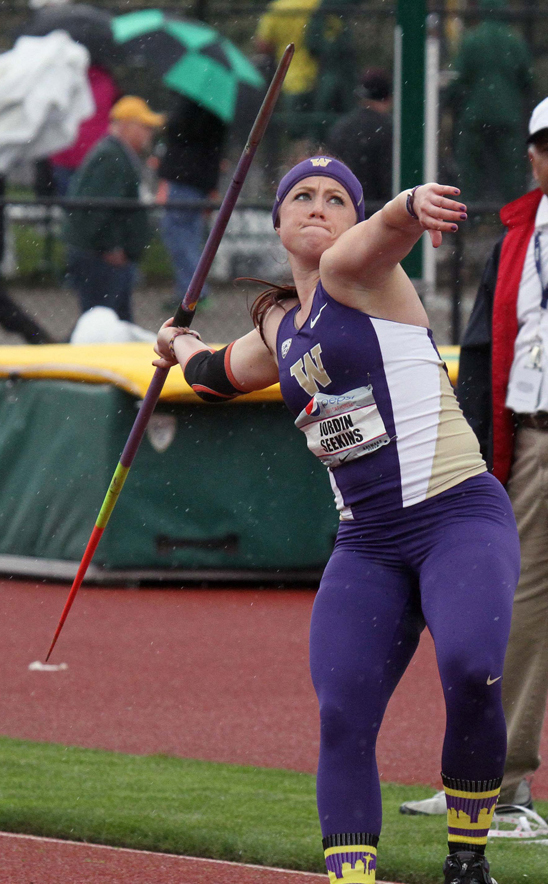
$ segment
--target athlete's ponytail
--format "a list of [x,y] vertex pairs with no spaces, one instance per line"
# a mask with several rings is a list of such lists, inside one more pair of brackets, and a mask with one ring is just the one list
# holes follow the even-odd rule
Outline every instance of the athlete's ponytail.
[[271,308],[277,304],[286,300],[297,298],[297,291],[294,285],[279,285],[260,279],[249,277],[242,277],[235,281],[242,280],[260,283],[269,287],[259,294],[253,303],[250,312],[251,317],[254,325],[260,333],[261,337],[265,342],[263,327],[266,316]]

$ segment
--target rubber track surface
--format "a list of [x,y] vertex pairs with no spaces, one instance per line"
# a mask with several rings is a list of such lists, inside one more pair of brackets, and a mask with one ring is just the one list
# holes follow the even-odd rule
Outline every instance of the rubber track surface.
[[[308,670],[308,627],[314,592],[309,590],[161,590],[81,589],[50,662],[68,664],[68,669],[57,672],[28,671],[30,662],[44,659],[68,592],[67,587],[0,581],[0,615],[3,628],[0,681],[10,689],[0,692],[0,730],[7,736],[142,754],[162,752],[191,758],[315,772],[318,745],[318,719],[316,701]],[[427,634],[389,705],[379,738],[379,768],[384,781],[430,784],[440,788],[439,769],[445,717],[432,643]],[[535,777],[534,794],[548,800],[548,765],[543,765]],[[545,726],[543,749],[548,756],[548,730]]]
[[0,834],[0,848],[2,859],[0,866],[0,884],[323,884],[328,880],[324,876],[212,861],[112,848],[24,836]]
[[[311,590],[192,589],[188,590],[81,589],[50,662],[69,666],[57,672],[32,671],[28,664],[44,658],[68,592],[68,587],[0,580],[0,615],[3,626],[0,678],[10,689],[0,692],[1,732],[8,736],[140,754],[163,753],[192,758],[314,772],[318,748],[318,720],[316,702],[308,671],[308,626],[314,594]],[[390,703],[380,735],[378,755],[381,777],[386,781],[440,785],[439,770],[445,716],[431,639],[424,635],[421,646]],[[114,872],[109,860],[107,875],[102,877],[101,858],[80,867],[98,867],[93,877],[55,877],[0,877],[12,884],[40,884],[97,881],[142,883],[133,871],[127,879]],[[190,876],[177,876],[177,884],[233,884],[230,878],[210,872],[205,876],[193,870]],[[535,797],[548,800],[548,768],[545,764],[535,776]],[[155,873],[145,879],[160,884],[173,880]],[[251,880],[272,884],[255,870]],[[543,752],[548,754],[548,728],[544,729]],[[56,854],[46,843],[43,856]],[[308,884],[303,875],[290,880]],[[238,884],[249,881],[238,872]]]

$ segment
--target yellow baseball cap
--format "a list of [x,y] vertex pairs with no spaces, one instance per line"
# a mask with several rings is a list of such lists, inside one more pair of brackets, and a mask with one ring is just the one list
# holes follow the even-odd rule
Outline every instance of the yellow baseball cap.
[[140,97],[131,95],[125,95],[114,104],[110,111],[110,119],[113,121],[134,121],[146,126],[153,128],[162,127],[166,119],[164,115],[155,113],[151,111],[146,102]]

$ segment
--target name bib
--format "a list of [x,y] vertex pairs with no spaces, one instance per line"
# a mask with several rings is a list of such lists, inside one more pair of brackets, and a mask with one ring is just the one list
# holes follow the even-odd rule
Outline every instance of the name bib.
[[334,394],[316,393],[296,419],[295,425],[305,433],[308,447],[327,467],[335,467],[374,451],[391,442],[372,393],[372,385],[352,390],[343,394]]

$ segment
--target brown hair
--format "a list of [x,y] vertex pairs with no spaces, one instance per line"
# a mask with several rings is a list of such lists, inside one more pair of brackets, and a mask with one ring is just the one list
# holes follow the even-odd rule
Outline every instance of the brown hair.
[[279,285],[260,279],[249,277],[240,277],[237,281],[247,281],[259,283],[269,287],[261,292],[255,299],[251,307],[250,312],[251,318],[255,327],[259,332],[264,342],[266,343],[264,335],[264,322],[267,314],[272,307],[286,300],[297,298],[297,291],[295,286],[289,284]]

